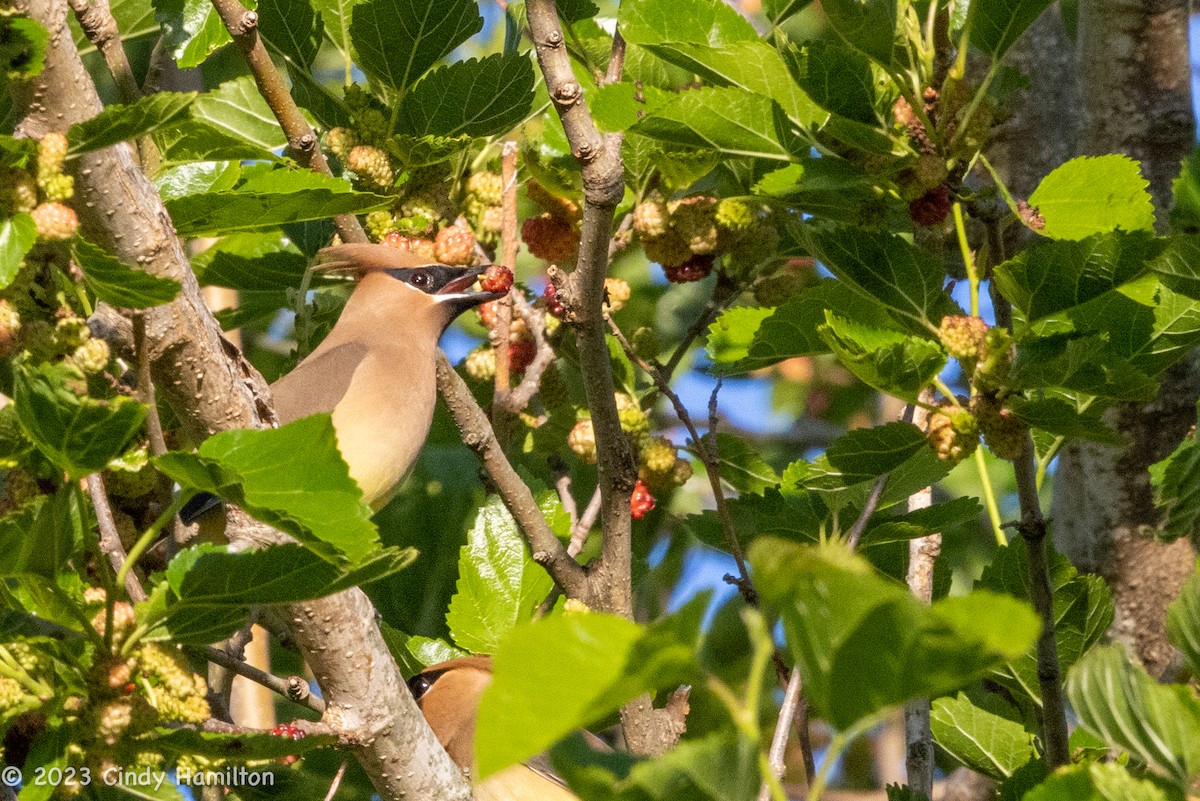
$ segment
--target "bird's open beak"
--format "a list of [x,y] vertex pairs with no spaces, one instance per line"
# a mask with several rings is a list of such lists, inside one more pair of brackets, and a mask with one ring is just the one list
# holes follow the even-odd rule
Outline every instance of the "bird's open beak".
[[451,302],[462,311],[473,306],[505,297],[507,293],[487,292],[472,292],[468,290],[490,265],[483,265],[474,267],[464,268],[464,274],[450,281],[434,293],[438,298],[439,302]]

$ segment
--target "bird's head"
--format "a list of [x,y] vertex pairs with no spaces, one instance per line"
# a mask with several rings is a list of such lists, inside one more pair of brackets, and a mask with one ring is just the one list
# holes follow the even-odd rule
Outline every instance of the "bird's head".
[[431,666],[409,679],[408,686],[435,734],[454,761],[464,768],[471,768],[476,715],[481,695],[491,681],[491,659],[484,656],[471,656],[452,660]]
[[445,327],[464,311],[486,302],[504,297],[504,293],[471,290],[471,286],[486,270],[488,265],[469,267],[445,265],[413,253],[383,245],[369,244],[344,244],[323,249],[317,255],[316,269],[324,273],[353,276],[364,291],[382,298],[406,313],[432,312]]

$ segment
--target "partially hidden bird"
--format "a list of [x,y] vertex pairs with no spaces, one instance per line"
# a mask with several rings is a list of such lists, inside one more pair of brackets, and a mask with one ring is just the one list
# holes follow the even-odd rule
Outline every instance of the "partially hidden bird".
[[[454,762],[467,773],[473,770],[476,717],[481,696],[492,680],[491,658],[484,656],[468,656],[433,665],[414,675],[407,684],[431,728]],[[491,776],[473,787],[475,801],[579,801],[559,776],[555,774],[544,757],[538,757],[521,764],[512,766]]]
[[[330,413],[342,455],[367,504],[377,511],[392,499],[415,462],[429,432],[436,401],[435,353],[440,337],[452,321],[467,309],[504,296],[505,292],[469,291],[472,285],[490,265],[478,267],[447,266],[404,250],[376,244],[344,244],[322,249],[317,255],[318,271],[353,276],[358,282],[330,334],[291,371],[270,385],[280,425],[320,412]],[[180,514],[185,522],[192,522],[220,504],[214,496],[203,494],[193,497]]]

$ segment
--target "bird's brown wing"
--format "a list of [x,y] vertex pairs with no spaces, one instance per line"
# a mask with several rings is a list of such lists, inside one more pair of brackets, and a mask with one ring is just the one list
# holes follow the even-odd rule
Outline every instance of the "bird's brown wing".
[[271,387],[277,414],[281,425],[319,412],[330,413],[345,394],[357,369],[367,354],[368,346],[361,342],[347,342],[304,360],[294,370],[277,380]]

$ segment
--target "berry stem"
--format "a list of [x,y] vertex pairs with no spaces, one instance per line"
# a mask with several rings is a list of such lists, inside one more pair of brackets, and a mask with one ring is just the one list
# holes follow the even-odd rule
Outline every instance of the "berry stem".
[[980,479],[980,483],[985,505],[995,538],[998,545],[1007,546],[1007,538],[1003,529],[1003,525],[994,489],[992,485],[985,458],[982,448],[975,448],[974,457]]
[[979,317],[979,286],[980,280],[976,262],[966,235],[964,218],[960,202],[955,201],[952,207],[957,237],[968,279],[970,295],[970,316]]

